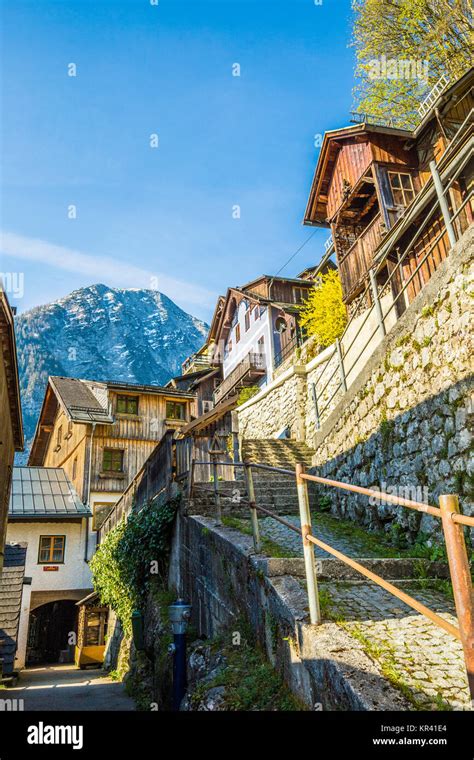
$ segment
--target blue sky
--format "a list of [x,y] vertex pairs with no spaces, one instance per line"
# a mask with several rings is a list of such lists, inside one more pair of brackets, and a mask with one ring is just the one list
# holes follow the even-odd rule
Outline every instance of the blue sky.
[[[209,320],[217,294],[264,273],[276,273],[312,232],[301,223],[317,156],[313,135],[347,124],[352,104],[354,53],[349,47],[351,28],[350,0],[324,0],[321,6],[310,0],[160,0],[157,7],[148,0],[2,0],[2,160],[0,223],[2,231],[0,271],[24,274],[24,294],[9,299],[19,310],[60,298],[76,288],[97,282],[119,287],[157,287],[191,313]],[[284,271],[289,277],[320,259],[327,232],[320,229]],[[151,134],[158,134],[159,148],[150,147]],[[67,76],[70,62],[77,66],[76,77]],[[231,76],[234,63],[240,64],[240,77]],[[68,218],[68,207],[76,206],[76,218]],[[240,205],[240,219],[233,218],[232,209]]]

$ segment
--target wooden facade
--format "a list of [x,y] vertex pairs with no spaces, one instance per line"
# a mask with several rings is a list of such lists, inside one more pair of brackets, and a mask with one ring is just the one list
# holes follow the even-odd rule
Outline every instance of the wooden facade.
[[15,452],[23,450],[23,431],[14,327],[13,314],[4,291],[0,284],[0,574],[3,566],[4,549],[13,464]]
[[[447,234],[442,234],[442,217],[439,210],[434,214],[411,250],[410,245],[427,212],[422,208],[409,227],[404,223],[425,187],[435,196],[429,164],[434,160],[442,166],[444,158],[468,148],[468,141],[472,134],[473,76],[471,72],[446,90],[416,131],[361,124],[326,133],[314,178],[304,220],[306,224],[331,227],[345,302],[351,314],[352,303],[368,288],[368,271],[373,268],[377,271],[378,282],[382,285],[402,256],[406,255],[399,284],[407,281],[426,256],[425,261],[407,286],[408,301],[412,300],[446,256],[450,246]],[[447,196],[451,213],[459,209],[473,185],[473,167],[471,161],[452,186]],[[467,204],[456,219],[455,226],[458,238],[472,221],[472,204]],[[379,250],[390,236],[394,243],[384,268],[379,267]],[[394,279],[391,285],[395,298],[397,293]]]
[[[175,433],[191,419],[191,410],[195,400],[195,394],[169,388],[127,385],[116,387],[112,384],[106,384],[107,422],[99,420],[86,422],[74,419],[74,407],[65,405],[55,392],[54,377],[47,390],[29,463],[43,466],[63,468],[83,501],[91,506],[113,504],[124,491],[166,433]],[[121,411],[128,401],[134,412]]]

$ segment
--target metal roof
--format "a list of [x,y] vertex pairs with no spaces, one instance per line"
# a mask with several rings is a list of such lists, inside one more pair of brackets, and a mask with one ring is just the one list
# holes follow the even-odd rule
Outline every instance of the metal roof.
[[58,517],[65,518],[73,518],[89,516],[91,512],[88,506],[83,504],[63,469],[59,468],[27,467],[13,467],[12,488],[10,498],[8,520],[27,517],[32,518],[50,519]]

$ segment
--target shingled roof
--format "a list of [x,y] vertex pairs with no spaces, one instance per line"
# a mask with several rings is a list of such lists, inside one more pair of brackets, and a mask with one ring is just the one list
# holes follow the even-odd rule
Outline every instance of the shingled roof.
[[9,520],[24,518],[39,518],[47,520],[53,518],[72,518],[85,517],[91,514],[90,508],[83,504],[73,486],[62,468],[24,467],[13,467],[12,485],[9,508]]
[[103,383],[88,381],[75,378],[69,378],[56,376],[50,377],[49,381],[66,410],[70,419],[76,422],[85,422],[112,423],[113,419],[109,412],[107,402],[107,385]]
[[15,544],[6,544],[3,570],[0,578],[0,675],[7,676],[12,675],[16,651],[21,605],[27,546],[25,542]]

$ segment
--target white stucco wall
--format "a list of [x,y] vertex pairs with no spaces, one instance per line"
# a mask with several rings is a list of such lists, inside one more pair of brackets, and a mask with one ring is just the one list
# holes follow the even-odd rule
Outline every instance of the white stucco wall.
[[[238,306],[238,321],[229,332],[224,348],[223,371],[224,380],[236,366],[246,357],[249,352],[258,353],[258,341],[262,336],[264,340],[264,355],[267,372],[267,381],[271,380],[273,368],[273,344],[271,322],[271,310],[267,307],[263,307],[261,316],[255,320],[255,314],[260,312],[258,306],[253,309],[250,318],[250,326],[248,331],[245,330],[245,316],[246,310],[244,300]],[[236,343],[235,335],[237,323],[240,324],[240,341]],[[227,349],[228,341],[232,339],[232,351],[228,354]]]
[[[31,592],[44,591],[82,589],[92,587],[91,573],[88,565],[84,560],[86,541],[86,521],[74,522],[65,520],[60,522],[49,522],[38,520],[33,522],[26,522],[12,521],[8,523],[7,534],[7,542],[27,542],[28,546],[26,558],[25,575],[32,578]],[[66,535],[64,564],[52,562],[47,564],[58,567],[58,571],[44,571],[44,564],[38,564],[39,538],[43,535]],[[95,548],[96,535],[89,531],[88,559],[90,558]]]
[[15,657],[14,668],[15,670],[19,670],[25,667],[26,659],[27,644],[31,596],[32,585],[23,584],[21,608],[19,625],[17,643],[17,649]]

